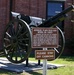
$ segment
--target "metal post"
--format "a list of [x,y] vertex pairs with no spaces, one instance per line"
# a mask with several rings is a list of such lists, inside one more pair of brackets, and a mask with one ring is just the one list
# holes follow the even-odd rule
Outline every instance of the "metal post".
[[[47,59],[44,59],[43,62],[43,75],[47,75]],[[47,50],[47,48],[43,48],[43,50]]]
[[40,60],[38,60],[38,65],[40,65]]
[[26,67],[28,67],[28,57],[26,60]]

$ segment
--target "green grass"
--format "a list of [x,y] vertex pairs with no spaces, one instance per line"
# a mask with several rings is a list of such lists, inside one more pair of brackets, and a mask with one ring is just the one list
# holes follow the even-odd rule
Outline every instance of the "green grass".
[[[48,68],[47,73],[47,75],[74,75],[74,57],[72,57],[74,56],[70,57],[66,56],[68,57],[61,57],[53,61],[48,61],[48,63],[58,64],[62,64],[66,66],[65,67],[61,67],[57,69],[49,70]],[[34,61],[32,60],[36,61],[38,61],[34,59],[36,58],[30,58],[31,61]],[[42,73],[42,70],[36,72],[41,73],[39,75],[43,74]],[[38,75],[37,74],[33,74],[33,72],[30,74],[34,75]],[[35,72],[34,71],[34,73],[35,73]]]
[[[53,63],[57,64],[61,64],[65,65],[65,67],[61,67],[57,69],[48,69],[47,71],[47,75],[74,75],[74,57],[69,57],[71,56],[67,57],[69,56],[65,57],[60,57],[60,58],[53,61],[48,61],[48,63],[52,63],[55,64]],[[33,71],[29,72],[24,72],[20,74],[19,75],[42,75],[43,71],[44,70],[36,70],[38,71],[35,71],[31,72]],[[1,71],[0,69],[0,75],[17,75],[18,74],[6,71]],[[37,61],[35,58],[31,57],[28,59],[32,61]]]

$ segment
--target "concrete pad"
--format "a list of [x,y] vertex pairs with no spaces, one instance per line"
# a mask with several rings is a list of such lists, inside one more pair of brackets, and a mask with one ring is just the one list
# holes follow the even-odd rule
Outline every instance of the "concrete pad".
[[[40,65],[38,65],[38,63],[33,61],[29,61],[28,67],[27,65],[26,67],[26,62],[24,62],[20,64],[14,64],[10,62],[5,58],[0,58],[0,69],[14,72],[21,73],[27,71],[31,71],[43,69],[43,65],[42,61]],[[56,69],[60,67],[63,67],[64,65],[55,64],[47,63],[47,68],[50,69]]]

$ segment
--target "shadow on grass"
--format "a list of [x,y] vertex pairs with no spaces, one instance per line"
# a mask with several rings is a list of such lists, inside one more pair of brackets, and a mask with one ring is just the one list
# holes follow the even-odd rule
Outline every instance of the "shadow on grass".
[[61,56],[60,58],[65,60],[68,61],[74,61],[74,56]]
[[0,69],[0,75],[16,75],[16,73],[7,71],[5,70]]
[[[23,75],[21,73],[11,72],[10,72],[3,70],[0,69],[0,75]],[[43,74],[36,72],[32,71],[28,71],[30,72],[26,72],[32,75],[41,75]],[[24,74],[25,74],[25,73],[24,72]]]
[[31,72],[26,72],[33,75],[41,75],[43,74],[33,71],[29,71]]

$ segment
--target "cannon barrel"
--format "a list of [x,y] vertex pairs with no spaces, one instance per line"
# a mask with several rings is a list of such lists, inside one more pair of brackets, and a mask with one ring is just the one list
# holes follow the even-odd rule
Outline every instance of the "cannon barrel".
[[39,25],[37,26],[40,27],[49,27],[54,26],[63,21],[66,17],[66,13],[67,13],[73,9],[74,7],[74,5],[72,5],[70,6],[64,10],[60,13],[56,15],[51,18],[46,20],[46,21]]

